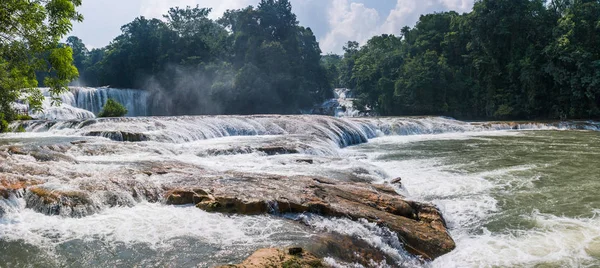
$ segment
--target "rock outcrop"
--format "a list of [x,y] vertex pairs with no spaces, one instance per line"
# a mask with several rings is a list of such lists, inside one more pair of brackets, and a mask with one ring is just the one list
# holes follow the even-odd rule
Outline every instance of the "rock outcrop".
[[37,186],[29,188],[25,196],[27,207],[48,215],[58,215],[74,217],[80,217],[90,215],[96,212],[98,209],[90,197],[88,193],[81,191],[64,191],[54,190]]
[[387,185],[373,185],[362,183],[345,183],[318,177],[296,176],[280,176],[232,173],[226,175],[197,178],[189,186],[175,185],[166,193],[165,200],[171,204],[194,204],[199,208],[210,212],[233,213],[250,215],[268,213],[302,213],[307,212],[334,217],[347,217],[355,220],[363,218],[387,227],[398,234],[400,240],[404,242],[407,250],[426,258],[433,259],[451,251],[455,246],[454,242],[447,232],[445,222],[438,209],[431,205],[406,200]]
[[310,253],[306,252],[301,248],[290,248],[286,250],[271,248],[267,248],[265,249],[261,249],[257,251],[240,264],[236,265],[228,265],[220,267],[222,268],[263,268],[267,267],[272,268],[286,268],[290,267],[299,268],[310,268],[327,267],[321,260]]

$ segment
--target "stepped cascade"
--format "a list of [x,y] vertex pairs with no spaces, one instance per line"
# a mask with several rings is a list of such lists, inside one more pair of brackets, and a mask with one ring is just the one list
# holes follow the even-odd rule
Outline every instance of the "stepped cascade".
[[[561,154],[570,153],[569,149],[559,150],[569,136],[582,137],[574,148],[590,148],[585,153],[594,154],[594,137],[600,129],[600,123],[591,121],[549,122],[464,122],[444,117],[399,117],[341,118],[313,115],[255,115],[251,116],[202,116],[91,118],[64,120],[31,120],[12,123],[11,128],[23,128],[28,132],[0,134],[0,261],[11,266],[112,266],[125,263],[129,266],[150,266],[213,267],[242,262],[253,253],[269,247],[305,249],[311,260],[338,267],[463,267],[471,261],[486,266],[487,259],[472,253],[469,236],[491,251],[500,251],[485,240],[509,241],[517,249],[532,242],[516,242],[514,237],[491,237],[478,229],[497,211],[495,187],[503,194],[504,180],[513,178],[515,172],[544,172],[548,167],[553,173],[564,169],[560,163],[548,165],[544,154],[531,158],[533,162],[542,160],[539,164],[495,169],[498,155],[505,155],[507,164],[515,164],[514,158],[536,154],[538,146],[545,146]],[[461,173],[443,161],[463,160],[468,165],[493,169],[479,174]],[[586,254],[574,257],[573,264],[586,264],[587,255],[599,254],[593,240],[585,240]],[[584,221],[578,229],[595,237],[596,228],[586,226]],[[519,146],[521,136],[532,141],[535,146]],[[64,95],[66,103],[76,104],[74,95]],[[498,174],[499,181],[486,181],[490,174]],[[522,179],[535,181],[538,175],[527,175]],[[568,242],[563,246],[568,251],[577,246]],[[533,234],[546,237],[544,231],[532,230]],[[36,253],[20,253],[25,246]],[[543,243],[548,250],[557,247],[551,243]],[[489,148],[497,153],[486,157]],[[509,141],[514,146],[502,146]]]

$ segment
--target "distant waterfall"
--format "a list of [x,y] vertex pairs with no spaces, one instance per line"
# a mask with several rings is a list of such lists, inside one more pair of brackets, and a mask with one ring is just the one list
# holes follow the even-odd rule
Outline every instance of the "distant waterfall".
[[[46,99],[43,104],[44,111],[40,113],[31,113],[32,116],[39,119],[64,120],[94,118],[102,109],[104,105],[109,98],[113,99],[122,104],[127,108],[128,112],[126,116],[130,117],[143,116],[149,115],[148,103],[149,97],[149,93],[143,90],[125,89],[119,89],[103,87],[99,88],[81,87],[70,87],[68,92],[59,95],[58,97],[63,103],[59,106],[55,106],[51,105],[51,96],[49,88],[39,88]],[[23,104],[16,103],[17,108],[23,110]]]
[[99,113],[106,102],[109,98],[113,99],[122,104],[126,107],[128,111],[127,116],[145,116],[149,115],[148,107],[147,106],[149,95],[146,91],[129,89],[118,89],[102,87],[102,88],[74,87],[70,89],[74,99],[74,104],[73,106],[93,112],[95,114]]

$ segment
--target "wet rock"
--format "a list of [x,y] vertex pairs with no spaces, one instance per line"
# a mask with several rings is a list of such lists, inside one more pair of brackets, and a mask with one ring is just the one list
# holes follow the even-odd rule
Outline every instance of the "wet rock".
[[224,197],[220,197],[216,198],[212,197],[213,198],[208,198],[201,202],[196,204],[196,208],[197,207],[206,211],[210,212],[233,213],[248,215],[252,215],[263,214],[269,212],[269,207],[267,202],[258,199],[252,200],[242,200],[235,198]]
[[307,252],[302,252],[298,254],[290,254],[284,250],[272,248],[262,249],[257,251],[240,264],[236,265],[232,265],[222,266],[222,268],[226,267],[249,268],[262,268],[266,267],[277,268],[303,268],[326,267],[322,260]]
[[402,178],[398,177],[399,178],[396,178],[390,181],[390,184],[392,184],[400,186],[402,185],[401,180],[402,182]]
[[268,154],[266,155],[271,155],[290,154],[296,154],[300,152],[298,150],[294,148],[290,148],[282,146],[263,146],[265,147],[260,147],[256,150]]
[[21,197],[24,192],[28,187],[41,184],[42,182],[38,180],[22,178],[18,179],[14,178],[7,178],[6,176],[0,175],[0,196],[7,199],[12,195],[18,196],[16,197]]
[[34,151],[30,152],[30,155],[34,157],[37,161],[44,162],[48,162],[52,161],[55,162],[62,161],[67,162],[74,163],[78,162],[73,158],[64,154],[48,150],[36,150],[38,151]]
[[396,195],[398,194],[395,189],[387,184],[372,184],[372,187],[378,190],[379,191],[394,195]]
[[75,141],[69,142],[73,145],[79,145],[87,143],[89,141],[82,140],[80,141]]
[[[326,216],[337,217],[347,217],[355,220],[364,219],[387,227],[398,234],[400,240],[404,242],[406,249],[413,253],[432,259],[440,256],[454,249],[455,243],[446,231],[445,222],[437,208],[431,205],[404,200],[403,197],[390,190],[383,191],[369,184],[341,182],[327,179],[302,176],[282,176],[230,173],[219,177],[196,178],[195,188],[211,189],[210,195],[202,196],[203,200],[195,205],[199,208],[211,212],[250,214],[271,213],[297,213],[310,212]],[[182,198],[182,200],[190,201],[190,198]]]
[[303,248],[299,247],[292,247],[288,249],[288,254],[293,255],[301,255],[303,252]]
[[303,163],[312,164],[315,162],[311,159],[297,159],[296,162],[299,163]]
[[12,146],[10,146],[7,151],[8,151],[9,154],[16,155],[27,155],[27,152],[24,151],[22,147]]
[[55,161],[64,161],[74,163],[77,161],[71,157],[64,154],[68,149],[68,147],[64,147],[56,145],[58,146],[32,147],[24,147],[12,146],[8,147],[7,152],[12,155],[30,155],[34,157],[38,161],[44,162]]
[[147,136],[145,134],[141,133],[135,133],[120,131],[93,131],[86,133],[85,136],[89,136],[102,137],[108,138],[114,141],[140,142],[149,140]]
[[336,233],[329,233],[319,236],[319,242],[308,246],[306,250],[321,258],[329,257],[349,263],[356,263],[366,267],[372,267],[374,262],[380,264],[385,263],[392,267],[396,264],[392,258],[388,256],[380,250],[374,247],[360,237],[353,237]]
[[166,203],[170,205],[197,204],[207,199],[212,200],[210,196],[204,190],[200,189],[193,190],[175,190],[169,191],[166,195]]
[[36,186],[29,188],[25,196],[26,203],[26,207],[47,215],[57,215],[73,217],[83,217],[93,214],[100,209],[93,201],[86,192],[78,191],[64,191],[54,190]]

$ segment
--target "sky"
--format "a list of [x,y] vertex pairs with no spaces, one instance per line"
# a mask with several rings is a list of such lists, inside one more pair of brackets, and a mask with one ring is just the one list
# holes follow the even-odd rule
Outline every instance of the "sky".
[[[470,11],[474,0],[291,0],[293,12],[297,15],[300,25],[311,28],[319,41],[322,53],[342,53],[342,47],[348,41],[357,41],[362,45],[372,36],[386,33],[398,35],[404,26],[414,26],[420,15],[435,12],[453,10],[460,13]],[[106,46],[117,36],[121,33],[120,27],[130,22],[136,17],[143,16],[150,18],[161,18],[170,7],[178,6],[182,7],[200,5],[200,7],[209,7],[213,10],[210,17],[214,19],[219,18],[227,9],[237,9],[257,4],[260,0],[83,0],[83,4],[78,11],[84,15],[84,22],[75,24],[70,35],[78,36],[90,48],[98,48]]]

